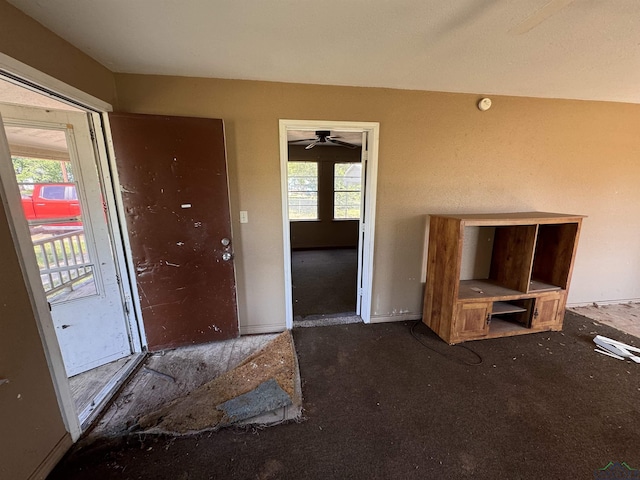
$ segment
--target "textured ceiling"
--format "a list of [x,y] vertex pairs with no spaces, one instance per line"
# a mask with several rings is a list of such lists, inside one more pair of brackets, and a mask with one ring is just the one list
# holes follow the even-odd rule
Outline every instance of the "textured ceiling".
[[458,92],[615,101],[640,103],[640,3],[636,0],[334,0],[120,0],[98,1],[58,0],[8,0],[10,2],[115,72],[177,75]]

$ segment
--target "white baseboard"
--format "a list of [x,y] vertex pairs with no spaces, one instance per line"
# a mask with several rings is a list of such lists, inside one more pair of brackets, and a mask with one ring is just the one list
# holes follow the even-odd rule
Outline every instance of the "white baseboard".
[[279,333],[285,331],[286,327],[283,322],[279,324],[253,325],[248,325],[240,326],[240,335],[260,334],[273,333]]
[[370,323],[385,323],[389,322],[410,321],[419,320],[422,318],[422,314],[414,313],[407,313],[403,314],[396,315],[378,316],[371,316]]
[[29,480],[44,480],[71,447],[74,444],[70,434],[67,432],[55,446],[43,461],[29,477]]

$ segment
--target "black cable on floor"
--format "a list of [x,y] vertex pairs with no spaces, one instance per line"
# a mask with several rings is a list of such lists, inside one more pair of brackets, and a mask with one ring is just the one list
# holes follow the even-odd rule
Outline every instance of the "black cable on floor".
[[472,363],[450,355],[448,355],[433,348],[422,341],[417,335],[415,331],[416,326],[422,323],[421,320],[417,320],[412,326],[410,331],[413,338],[426,348],[440,355],[449,360],[462,364],[469,366],[477,366],[483,363],[483,359],[481,355],[474,351],[470,348],[464,345],[453,345],[456,347],[464,349],[468,351],[474,355],[478,358],[478,362]]

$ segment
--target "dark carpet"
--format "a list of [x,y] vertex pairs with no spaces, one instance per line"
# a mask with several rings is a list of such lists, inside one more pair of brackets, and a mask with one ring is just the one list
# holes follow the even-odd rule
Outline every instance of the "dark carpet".
[[305,421],[255,430],[228,429],[217,433],[179,438],[132,435],[70,452],[49,479],[271,479],[411,479],[593,479],[594,471],[616,460],[640,468],[640,449],[637,442],[640,429],[640,366],[595,354],[591,338],[598,333],[637,345],[639,340],[575,314],[567,314],[564,331],[465,343],[484,359],[480,366],[468,366],[478,359],[464,348],[447,346],[420,323],[414,333],[438,354],[411,337],[411,323],[365,325],[359,324],[294,330],[303,384]]
[[301,320],[308,316],[354,313],[356,308],[357,260],[357,248],[345,249],[301,250],[292,252],[292,285],[294,318]]

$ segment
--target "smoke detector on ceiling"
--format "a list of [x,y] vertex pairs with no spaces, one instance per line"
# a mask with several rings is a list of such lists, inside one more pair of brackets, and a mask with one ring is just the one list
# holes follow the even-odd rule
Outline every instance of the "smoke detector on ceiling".
[[478,109],[482,111],[486,111],[487,110],[491,107],[492,103],[491,99],[486,97],[481,99],[480,99],[477,105]]

